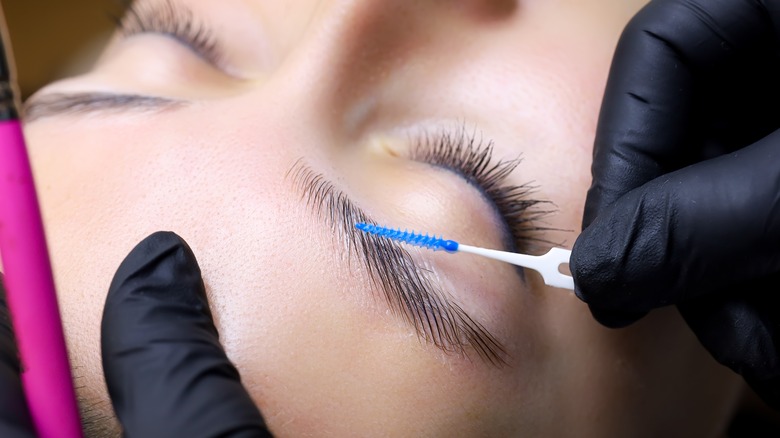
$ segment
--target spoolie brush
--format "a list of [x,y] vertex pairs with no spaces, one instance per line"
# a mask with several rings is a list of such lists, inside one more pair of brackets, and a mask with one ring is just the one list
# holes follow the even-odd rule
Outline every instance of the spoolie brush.
[[433,250],[443,250],[449,253],[464,252],[474,254],[535,270],[541,274],[545,283],[550,286],[574,290],[574,282],[572,277],[559,271],[560,265],[567,265],[572,251],[561,248],[553,248],[546,254],[537,256],[501,251],[460,244],[455,241],[406,230],[394,229],[366,223],[358,223],[354,225],[360,231],[415,246]]

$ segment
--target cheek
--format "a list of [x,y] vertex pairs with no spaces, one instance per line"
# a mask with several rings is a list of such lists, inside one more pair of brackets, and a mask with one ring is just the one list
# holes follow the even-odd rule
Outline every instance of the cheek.
[[[450,113],[464,111],[463,119],[478,126],[491,127],[484,133],[495,140],[497,157],[514,159],[521,154],[523,161],[516,173],[516,183],[531,183],[539,187],[536,196],[553,201],[559,213],[550,218],[552,227],[578,231],[586,189],[590,182],[589,168],[596,124],[612,51],[620,31],[619,20],[607,21],[573,2],[566,8],[546,6],[540,2],[529,6],[526,13],[534,22],[520,23],[477,38],[470,44],[463,44],[463,50],[453,51],[441,50],[430,56],[438,62],[418,71],[421,76],[410,83],[435,83],[441,86],[432,90],[433,96],[420,104],[424,111],[439,114],[442,110],[433,103],[444,99],[436,90],[446,90],[446,101],[451,103]],[[573,242],[572,235],[568,232],[561,240]]]
[[[527,102],[532,109],[523,130],[535,132],[529,136],[535,140],[522,151],[529,166],[523,166],[523,173],[528,172],[528,179],[538,183],[541,195],[555,203],[558,211],[552,225],[579,233],[586,192],[591,182],[590,167],[597,122],[604,90],[614,49],[624,25],[645,1],[626,2],[579,0],[565,2],[566,8],[540,6],[539,13],[549,25],[534,31],[535,36],[526,57],[521,57],[528,68],[518,85],[527,95]],[[570,233],[556,233],[555,240],[572,245],[576,234]],[[514,139],[523,133],[513,133]]]
[[[550,240],[571,245],[579,231],[586,191],[591,182],[590,167],[594,140],[601,100],[608,72],[609,51],[606,45],[599,50],[589,47],[587,42],[564,43],[565,49],[542,46],[526,57],[528,63],[514,72],[518,80],[511,81],[505,75],[498,82],[511,83],[507,95],[523,97],[495,110],[503,122],[497,148],[506,158],[522,154],[523,162],[519,167],[515,178],[518,183],[530,183],[538,188],[533,198],[551,201],[555,204],[549,208],[556,213],[547,218],[546,226],[570,231],[549,233]],[[580,53],[588,53],[589,59],[581,58]]]

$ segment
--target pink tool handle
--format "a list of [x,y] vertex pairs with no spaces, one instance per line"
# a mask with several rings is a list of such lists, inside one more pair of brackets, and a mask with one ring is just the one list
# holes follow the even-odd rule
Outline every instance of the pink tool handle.
[[7,299],[22,363],[22,381],[33,423],[40,437],[80,438],[82,434],[73,382],[71,375],[44,232],[29,161],[19,121],[2,121],[0,125],[0,251],[3,261]]

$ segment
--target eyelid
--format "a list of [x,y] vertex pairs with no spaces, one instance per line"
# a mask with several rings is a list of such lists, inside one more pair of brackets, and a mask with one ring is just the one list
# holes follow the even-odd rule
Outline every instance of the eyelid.
[[120,33],[125,39],[140,34],[157,34],[171,37],[188,48],[211,65],[227,74],[230,74],[225,64],[223,47],[217,39],[215,33],[206,24],[195,17],[191,9],[175,0],[167,0],[163,1],[146,1],[134,2],[127,10],[124,16],[116,21]]
[[410,254],[399,244],[383,238],[355,232],[354,224],[358,222],[374,223],[362,210],[351,202],[345,193],[340,191],[322,175],[313,171],[301,159],[288,171],[287,176],[301,193],[302,198],[313,212],[336,229],[336,241],[346,247],[348,260],[358,257],[365,265],[375,286],[384,292],[385,297],[393,312],[404,319],[415,328],[419,336],[445,352],[456,353],[466,356],[473,352],[490,364],[501,367],[506,364],[507,353],[499,341],[483,326],[435,287],[434,282],[417,267]]

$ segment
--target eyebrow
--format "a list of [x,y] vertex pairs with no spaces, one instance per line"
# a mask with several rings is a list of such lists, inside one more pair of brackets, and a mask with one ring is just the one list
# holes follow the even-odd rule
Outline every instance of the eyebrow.
[[128,94],[101,92],[78,92],[74,93],[44,93],[40,95],[35,95],[26,101],[23,106],[23,119],[26,124],[48,117],[59,116],[71,116],[84,115],[92,113],[120,113],[129,111],[146,112],[156,112],[175,109],[188,105],[186,101],[160,97],[135,94]]
[[335,231],[334,238],[337,245],[346,250],[346,257],[351,269],[351,261],[356,258],[363,263],[373,284],[379,289],[393,313],[414,327],[419,337],[448,353],[454,353],[469,357],[474,353],[485,362],[497,367],[506,366],[507,354],[505,348],[484,326],[469,316],[430,276],[431,272],[417,266],[410,253],[399,244],[384,238],[356,232],[355,224],[359,222],[375,223],[369,216],[323,175],[314,171],[300,158],[287,174],[312,213]]

